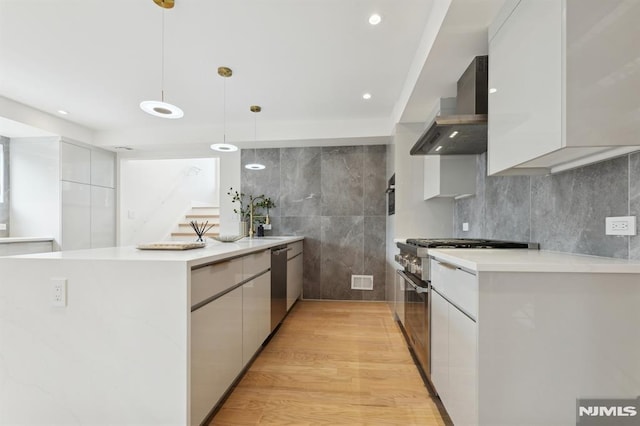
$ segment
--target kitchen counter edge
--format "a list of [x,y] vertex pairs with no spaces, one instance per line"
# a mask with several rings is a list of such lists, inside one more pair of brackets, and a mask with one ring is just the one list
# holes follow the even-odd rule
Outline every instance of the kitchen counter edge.
[[540,250],[512,249],[429,249],[429,255],[437,260],[448,263],[476,272],[535,272],[542,273],[546,272],[553,273],[623,273],[640,274],[640,261],[576,254]]

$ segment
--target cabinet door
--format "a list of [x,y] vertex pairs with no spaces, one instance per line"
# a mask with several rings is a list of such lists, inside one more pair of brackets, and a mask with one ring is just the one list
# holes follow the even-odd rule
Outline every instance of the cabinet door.
[[91,189],[90,185],[75,183],[73,182],[61,181],[62,195],[62,250],[68,250],[87,249],[91,247]]
[[91,151],[91,184],[104,187],[115,188],[115,154],[111,152],[102,150],[94,150]]
[[79,183],[90,184],[91,182],[91,173],[90,169],[91,165],[90,153],[90,149],[64,142],[61,142],[60,146],[61,176],[61,180]]
[[191,313],[191,361],[190,365],[191,389],[191,425],[199,425],[219,400],[240,372],[242,368],[242,288],[238,288],[215,300]]
[[395,298],[396,314],[398,318],[403,326],[405,325],[405,282],[403,278],[397,273],[395,275]]
[[489,86],[490,90],[488,108],[488,174],[497,173],[561,148],[562,142],[562,0],[522,0],[489,43]]
[[271,332],[271,273],[268,272],[259,276],[254,280],[255,284],[257,300],[257,314],[256,318],[257,322],[257,329],[258,347],[262,345]]
[[301,254],[287,261],[287,311],[291,308],[297,299],[301,296],[303,275],[303,255]]
[[467,425],[474,425],[478,423],[477,397],[477,323],[453,306],[449,304],[449,381],[447,407],[448,412],[454,424]]
[[110,247],[115,246],[115,190],[110,188],[91,186],[91,244],[91,248],[106,247]]
[[242,315],[243,319],[242,324],[242,356],[243,366],[247,364],[259,347],[258,340],[258,320],[259,302],[258,289],[256,284],[257,278],[246,283],[242,287]]
[[449,320],[448,316],[449,304],[446,300],[435,291],[432,291],[431,316],[431,377],[433,384],[443,403],[447,406],[449,391]]

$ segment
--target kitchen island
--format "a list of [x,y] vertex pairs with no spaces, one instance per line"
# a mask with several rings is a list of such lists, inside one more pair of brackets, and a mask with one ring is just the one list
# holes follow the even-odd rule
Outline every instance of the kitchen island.
[[[27,424],[95,424],[179,425],[198,424],[204,418],[192,418],[192,365],[197,364],[204,369],[211,368],[196,351],[214,350],[239,360],[231,381],[250,360],[253,353],[242,353],[249,339],[254,352],[261,342],[255,328],[245,329],[243,324],[252,322],[258,326],[265,297],[252,299],[259,286],[269,285],[270,249],[277,246],[301,246],[302,237],[269,237],[230,243],[211,243],[204,248],[182,251],[145,251],[130,247],[106,248],[0,258],[0,425]],[[214,347],[192,346],[211,330],[233,339],[234,350],[228,349],[225,341]],[[192,303],[201,297],[199,305],[209,304],[206,314],[199,314],[198,324],[203,324],[203,319],[215,318],[217,322],[196,330],[192,327],[192,312],[206,312]],[[212,400],[208,407],[201,402],[197,416],[206,415],[216,402]],[[195,290],[192,281],[200,283]]]
[[432,381],[454,423],[473,425],[575,425],[577,421],[578,399],[623,398],[631,405],[640,392],[640,322],[638,315],[640,304],[640,262],[627,260],[533,250],[430,249],[432,289],[431,355]]

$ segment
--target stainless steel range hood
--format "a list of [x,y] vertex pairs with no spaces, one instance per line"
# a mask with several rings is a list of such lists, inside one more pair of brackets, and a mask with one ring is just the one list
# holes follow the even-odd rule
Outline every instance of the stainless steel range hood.
[[410,150],[410,155],[463,155],[484,153],[487,149],[488,71],[488,56],[476,56],[472,62],[457,82],[456,112],[454,115],[438,115],[429,126]]

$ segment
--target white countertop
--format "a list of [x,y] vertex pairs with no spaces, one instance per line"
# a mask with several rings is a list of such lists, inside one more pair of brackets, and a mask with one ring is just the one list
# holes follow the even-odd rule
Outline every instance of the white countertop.
[[53,241],[53,237],[0,237],[0,244],[16,243],[31,242],[49,242]]
[[444,262],[451,263],[466,269],[479,272],[560,272],[583,273],[640,273],[640,261],[574,254],[556,252],[540,250],[512,249],[429,249],[429,255]]
[[210,242],[203,248],[184,250],[140,250],[133,246],[90,249],[82,250],[64,251],[48,253],[12,256],[13,259],[90,260],[146,261],[188,262],[188,267],[222,260],[281,245],[303,240],[303,236],[280,236],[282,237],[246,238],[232,243]]

